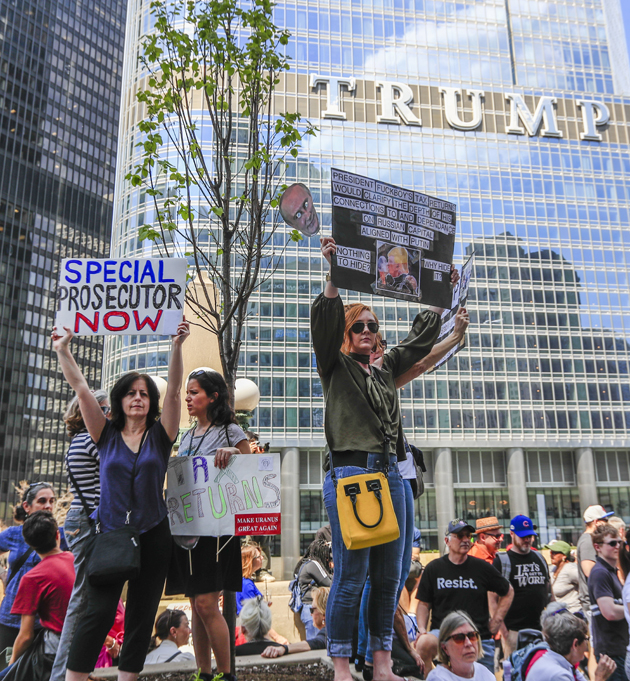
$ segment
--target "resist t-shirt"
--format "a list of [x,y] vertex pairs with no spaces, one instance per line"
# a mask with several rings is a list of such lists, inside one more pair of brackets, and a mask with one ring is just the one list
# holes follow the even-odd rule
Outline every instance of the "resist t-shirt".
[[74,559],[72,552],[63,552],[45,558],[37,565],[23,576],[11,612],[18,615],[38,615],[42,626],[55,632],[61,633],[75,578]]
[[[509,580],[514,589],[514,599],[504,621],[506,626],[509,630],[516,631],[526,628],[541,629],[540,616],[548,601],[548,571],[543,564],[544,558],[539,554],[532,550],[523,555],[510,550],[506,552],[510,560],[511,568]],[[496,556],[493,565],[497,570],[501,570],[500,557]]]
[[453,610],[462,610],[469,615],[479,630],[482,639],[489,639],[491,635],[488,628],[489,614],[487,592],[495,592],[501,597],[509,592],[509,584],[495,568],[482,560],[470,556],[460,565],[453,564],[446,555],[429,563],[425,569],[420,580],[416,598],[431,605],[431,629],[439,628],[444,618]]

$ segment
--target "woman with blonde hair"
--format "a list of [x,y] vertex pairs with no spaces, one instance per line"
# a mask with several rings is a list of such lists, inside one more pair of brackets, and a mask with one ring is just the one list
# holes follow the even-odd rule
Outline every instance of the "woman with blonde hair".
[[495,677],[491,672],[478,662],[484,655],[478,630],[468,615],[462,611],[454,611],[443,620],[440,628],[438,640],[438,659],[440,664],[429,673],[426,681],[458,681],[462,679],[472,679],[476,681],[495,681]]
[[[369,568],[372,585],[368,605],[368,627],[374,660],[374,677],[387,681],[400,681],[390,670],[394,615],[396,609],[406,525],[405,493],[397,462],[406,460],[396,380],[430,352],[437,338],[441,324],[442,308],[431,308],[418,314],[406,339],[386,353],[381,368],[370,366],[370,357],[379,329],[378,319],[370,307],[362,304],[349,305],[345,310],[337,289],[329,277],[325,289],[313,302],[311,316],[311,330],[318,371],[326,398],[325,431],[330,453],[330,468],[325,477],[323,494],[332,532],[332,548],[335,570],[328,606],[328,651],[333,660],[336,681],[351,680],[349,661],[352,650],[352,631],[347,624],[353,620]],[[337,482],[351,475],[382,472],[387,480],[401,536],[395,541],[358,550],[347,550],[343,540],[337,506]],[[338,247],[332,237],[321,238],[321,253],[329,264]],[[455,282],[458,276],[454,271],[450,281]]]

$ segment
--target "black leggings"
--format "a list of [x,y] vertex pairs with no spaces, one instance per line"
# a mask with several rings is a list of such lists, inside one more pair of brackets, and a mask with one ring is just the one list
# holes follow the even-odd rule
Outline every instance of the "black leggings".
[[[119,661],[119,670],[138,674],[143,668],[151,637],[156,613],[159,605],[170,560],[171,546],[171,537],[167,516],[157,526],[140,535],[141,557],[141,573],[136,579],[129,581],[125,616],[124,641]],[[97,587],[87,584],[87,606],[71,645],[67,667],[71,671],[86,673],[92,672],[106,637],[114,622],[117,606],[124,584],[120,582],[112,585]]]
[[19,632],[19,628],[11,627],[0,623],[0,671],[4,670],[7,666],[6,657],[4,653],[5,650],[12,647]]

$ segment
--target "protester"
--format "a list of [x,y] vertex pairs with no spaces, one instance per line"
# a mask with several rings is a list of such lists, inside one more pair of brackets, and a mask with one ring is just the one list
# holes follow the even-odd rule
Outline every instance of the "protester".
[[[19,678],[34,678],[35,667],[41,681],[46,681],[50,675],[74,581],[73,555],[60,549],[60,534],[58,526],[50,511],[36,511],[26,519],[22,530],[25,541],[38,555],[40,562],[22,577],[11,613],[21,617],[19,633],[15,640],[9,667],[1,675],[8,681]],[[36,630],[36,624],[41,625],[41,629]]]
[[618,666],[611,676],[612,681],[628,681],[625,669],[626,653],[629,643],[629,634],[622,597],[622,587],[617,574],[617,569],[622,541],[614,527],[606,523],[597,527],[591,535],[597,558],[596,563],[591,570],[588,580],[589,599],[591,604],[593,634],[595,655],[598,661],[602,655],[608,655]]
[[[541,615],[542,634],[550,649],[538,651],[530,662],[524,678],[534,681],[587,681],[578,666],[586,653],[588,638],[588,626],[583,618],[569,611],[564,602],[553,602],[548,605]],[[615,670],[616,664],[604,654],[597,667],[592,681],[606,681]]]
[[311,607],[313,600],[313,591],[320,587],[330,587],[332,581],[331,554],[330,544],[316,539],[309,546],[304,558],[296,568],[301,599],[303,607],[300,613],[300,617],[305,629],[307,640],[316,637],[318,629],[315,625],[311,611]]
[[[514,590],[514,599],[504,619],[505,628],[501,628],[501,638],[504,656],[507,658],[516,648],[518,632],[523,629],[538,629],[540,625],[540,615],[552,597],[547,563],[540,553],[532,550],[532,543],[537,534],[534,530],[532,520],[524,515],[518,515],[511,519],[510,530],[512,548],[505,553],[501,552],[495,557],[493,565],[510,583]],[[496,598],[491,595],[491,600]]]
[[[254,583],[252,577],[262,564],[262,556],[260,548],[254,544],[246,545],[241,548],[241,562],[242,576],[241,591],[236,593],[236,602],[237,614],[239,616],[245,601],[259,598],[264,600],[263,596]],[[265,634],[269,634],[269,637],[276,642],[282,644],[287,644],[289,641],[270,628]]]
[[[176,663],[187,661],[196,662],[195,655],[188,652],[183,652],[178,649],[188,644],[191,632],[190,624],[185,612],[177,609],[166,609],[158,618],[155,625],[155,631],[150,648],[145,660],[145,665],[151,664]],[[161,641],[157,646],[157,639]]]
[[[192,635],[202,679],[212,678],[212,652],[215,658],[217,673],[223,673],[226,680],[232,679],[230,672],[230,651],[228,627],[219,607],[219,600],[222,590],[238,592],[241,588],[241,556],[239,539],[231,536],[201,536],[191,551],[174,545],[167,583],[167,594],[184,594],[190,599],[192,610]],[[177,456],[214,456],[214,467],[226,468],[232,456],[251,453],[245,432],[237,425],[227,385],[223,377],[216,371],[201,369],[189,374],[186,391],[186,404],[189,415],[196,420],[196,424],[182,436]]]
[[475,541],[470,550],[468,555],[474,557],[479,558],[492,565],[496,555],[503,540],[503,536],[502,528],[498,520],[495,516],[476,519]]
[[[173,342],[168,374],[168,383],[161,417],[159,411],[159,393],[153,378],[134,372],[124,374],[111,389],[111,421],[107,420],[70,352],[69,345],[74,334],[66,326],[61,336],[55,327],[52,334],[53,346],[66,379],[77,394],[82,415],[88,431],[96,444],[100,457],[101,495],[98,510],[92,514],[104,533],[123,527],[128,520],[138,531],[140,535],[141,566],[139,576],[128,582],[127,605],[125,620],[125,644],[120,655],[119,668],[132,681],[143,668],[156,613],[162,593],[171,553],[171,538],[163,492],[164,479],[172,445],[178,435],[180,415],[180,389],[183,374],[182,345],[190,333],[188,323],[182,321]],[[125,579],[106,586],[88,585],[87,607],[72,642],[68,660],[67,681],[85,681],[93,669],[106,636],[112,625]]]
[[[406,459],[400,424],[401,420],[395,380],[429,352],[439,332],[441,310],[423,311],[417,316],[410,334],[405,341],[385,355],[382,370],[370,366],[369,358],[378,330],[378,321],[369,307],[359,304],[349,306],[346,312],[336,287],[328,280],[325,291],[312,304],[311,329],[318,370],[326,398],[325,431],[331,454],[330,468],[324,480],[324,501],[331,525],[335,571],[327,610],[328,633],[328,651],[333,659],[336,680],[350,677],[349,658],[352,652],[352,632],[347,623],[352,621],[369,566],[372,588],[368,611],[368,622],[374,656],[375,678],[396,679],[390,669],[394,615],[400,578],[405,529],[404,489],[397,468],[397,461]],[[382,471],[386,474],[401,535],[397,541],[361,550],[348,550],[343,542],[337,509],[335,480],[369,471]],[[321,240],[322,253],[329,264],[336,249],[334,238],[326,237]]]
[[243,601],[240,613],[240,625],[247,642],[236,646],[235,650],[236,656],[253,655],[259,655],[270,646],[283,646],[288,653],[288,641],[283,644],[266,637],[271,633],[272,616],[271,609],[260,594],[254,598],[250,598]]
[[[68,435],[72,438],[65,461],[69,476],[73,499],[64,522],[64,528],[69,548],[74,556],[75,582],[64,622],[63,629],[51,675],[51,681],[64,681],[69,650],[78,622],[83,613],[86,603],[87,594],[86,590],[87,576],[86,572],[88,539],[92,529],[90,515],[98,505],[100,490],[99,459],[97,449],[85,426],[79,405],[78,397],[74,396],[69,402],[63,417]],[[110,415],[109,395],[105,390],[95,390],[94,396],[105,416]]]
[[325,615],[329,592],[329,588],[325,587],[314,587],[312,590],[312,603],[309,609],[311,613],[314,628],[316,632],[315,636],[304,641],[300,641],[295,643],[290,643],[286,646],[269,645],[261,654],[263,657],[272,658],[279,657],[286,654],[301,652],[308,652],[309,650],[326,649],[326,643]]
[[579,597],[582,610],[590,620],[590,603],[588,593],[588,578],[592,569],[596,562],[597,557],[591,537],[597,526],[604,524],[609,516],[613,515],[613,511],[607,513],[601,505],[594,505],[587,508],[583,515],[584,521],[586,524],[585,531],[580,537],[577,544],[577,562],[579,581]]
[[[448,552],[443,556],[430,562],[425,569],[417,591],[418,604],[416,614],[419,636],[416,648],[424,661],[426,671],[431,669],[432,661],[441,649],[438,643],[438,630],[448,614],[455,610],[460,610],[468,614],[481,638],[482,653],[481,663],[493,673],[495,644],[492,635],[499,631],[514,596],[514,589],[496,568],[477,558],[467,556],[471,546],[471,536],[474,528],[461,519],[453,519],[447,527],[445,542]],[[488,602],[488,592],[499,596],[491,619]],[[431,632],[426,630],[431,615]]]
[[427,681],[455,681],[461,679],[472,679],[476,681],[495,681],[494,674],[477,661],[485,657],[482,649],[480,633],[470,616],[465,611],[457,610],[447,615],[442,622],[439,631],[437,655],[440,664],[428,674]]
[[544,547],[550,550],[551,561],[552,565],[555,569],[551,575],[551,585],[553,594],[556,600],[562,601],[570,612],[574,613],[581,610],[579,598],[579,581],[577,565],[572,558],[571,553],[571,547],[568,543],[559,540],[555,540]]
[[[619,555],[619,564],[624,580],[622,595],[624,614],[628,627],[630,627],[630,579],[627,578],[630,574],[630,529],[625,532],[625,543],[621,548]],[[630,643],[626,651],[625,673],[630,680]]]
[[[26,543],[23,537],[21,524],[17,524],[0,533],[0,553],[9,552],[8,561],[8,571],[4,597],[0,606],[0,670],[6,668],[6,659],[7,649],[11,648],[19,632],[20,626],[20,615],[10,614],[22,577],[39,563],[40,559],[35,550]],[[41,510],[54,511],[55,495],[52,486],[45,482],[37,482],[29,485],[22,495],[21,501],[16,506],[14,512],[14,519],[17,523],[23,523],[30,514]],[[63,549],[68,549],[62,530],[61,535],[61,545]]]

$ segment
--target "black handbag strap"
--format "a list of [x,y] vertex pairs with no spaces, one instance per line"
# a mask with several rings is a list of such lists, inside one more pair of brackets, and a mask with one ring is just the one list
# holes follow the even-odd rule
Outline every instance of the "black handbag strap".
[[[139,448],[134,460],[131,478],[131,487],[130,504],[125,521],[125,525],[129,525],[129,521],[133,506],[134,490],[134,484],[137,464],[141,451],[149,432],[149,427],[143,433]],[[100,519],[99,515],[100,505],[97,510],[96,529],[97,533],[100,532]]]
[[33,552],[35,548],[29,547],[24,553],[20,555],[18,559],[14,562],[10,569],[10,573],[7,579],[6,586],[10,585],[9,584],[25,563]]
[[88,520],[88,524],[92,525],[94,521],[90,518],[91,512],[89,506],[71,470],[70,463],[68,454],[66,457],[66,467],[68,475],[72,483],[73,487],[76,491],[79,497]]
[[178,656],[182,654],[183,653],[179,650],[166,660],[165,659],[164,663],[168,663],[170,662]]

